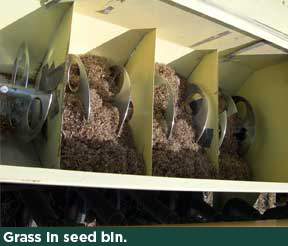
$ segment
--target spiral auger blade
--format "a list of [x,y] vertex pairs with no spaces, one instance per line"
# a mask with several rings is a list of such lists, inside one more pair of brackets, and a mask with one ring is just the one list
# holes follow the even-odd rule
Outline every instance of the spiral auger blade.
[[199,142],[204,133],[207,126],[209,115],[209,105],[207,96],[202,88],[201,89],[199,85],[193,83],[189,83],[188,86],[188,90],[186,99],[186,103],[185,107],[187,112],[192,114],[194,125],[196,131],[196,135],[195,138],[197,143]]
[[234,101],[230,95],[226,93],[221,89],[219,89],[220,93],[220,94],[223,98],[225,102],[225,107],[224,111],[219,113],[219,132],[220,130],[219,139],[219,148],[221,147],[224,141],[227,130],[228,124],[228,118],[238,113],[238,110],[236,105]]
[[14,99],[7,102],[6,112],[11,126],[16,127],[16,136],[25,142],[29,142],[35,138],[40,132],[48,116],[52,103],[53,102],[57,101],[57,97],[54,97],[53,94],[64,76],[65,64],[60,65],[56,69],[54,65],[50,67],[46,64],[42,66],[41,71],[40,83],[31,83],[30,74],[30,59],[28,46],[24,41],[19,48],[15,60],[12,73],[12,80],[0,80],[0,94],[5,95],[9,98]]
[[232,97],[226,93],[221,90],[220,91],[221,97],[222,95],[226,103],[227,107],[225,109],[227,112],[227,117],[231,117],[230,116],[237,113],[238,111],[237,107]]
[[125,122],[127,118],[131,101],[131,84],[130,77],[127,71],[124,67],[117,67],[116,75],[115,80],[116,78],[116,84],[119,85],[120,89],[113,99],[113,105],[117,107],[119,111],[119,123],[117,131],[119,137],[121,133]]
[[[17,84],[26,88],[28,87],[29,80],[30,64],[30,59],[28,46],[26,42],[23,42],[20,46],[18,50],[16,58],[14,62],[13,72],[12,73],[12,82],[15,86]],[[19,75],[20,72],[20,78],[18,77]],[[22,71],[22,76],[21,74]]]
[[[237,107],[239,113],[239,117],[241,120],[241,125],[240,125],[236,134],[240,146],[239,150],[239,154],[245,154],[249,149],[255,140],[256,134],[256,118],[255,113],[252,106],[246,98],[239,96],[234,96],[233,99]],[[245,107],[244,114],[242,113],[243,109],[243,105]],[[240,104],[242,104],[242,108],[241,106]]]
[[64,76],[65,69],[65,65],[64,63],[56,67],[55,66],[54,62],[49,69],[49,64],[46,64],[43,68],[42,74],[39,87],[39,90],[48,92],[55,91],[57,87],[62,80]]
[[227,128],[227,121],[228,117],[227,115],[227,111],[224,111],[219,114],[219,132],[220,130],[219,135],[219,149],[222,145],[226,134]]
[[[70,91],[78,96],[83,107],[85,118],[87,120],[89,120],[90,116],[91,109],[90,102],[90,89],[88,77],[85,66],[84,65],[79,56],[70,54],[68,59],[67,80],[67,84]],[[80,74],[80,80],[79,84],[75,87],[72,86],[70,77],[71,67],[74,63],[78,66]]]
[[[83,107],[84,115],[86,120],[89,120],[90,116],[91,109],[90,94],[90,88],[89,81],[86,69],[80,57],[76,55],[70,54],[68,59],[67,80],[67,85],[70,91],[78,96]],[[117,135],[120,135],[126,119],[128,115],[129,108],[131,101],[131,84],[130,77],[126,69],[122,67],[115,66],[114,68],[116,84],[119,85],[119,91],[112,100],[113,105],[118,108],[119,114],[119,125],[117,131]],[[79,69],[80,75],[80,79],[79,83],[75,87],[71,83],[71,77],[70,79],[71,68],[74,63]]]

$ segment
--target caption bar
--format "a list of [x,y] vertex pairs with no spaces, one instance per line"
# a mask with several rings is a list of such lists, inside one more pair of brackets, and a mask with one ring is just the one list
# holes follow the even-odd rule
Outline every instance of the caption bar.
[[[100,236],[98,241],[97,238],[98,232],[97,234],[95,230],[93,233],[89,234],[82,234],[78,235],[76,234],[64,234],[64,238],[59,238],[59,235],[54,233],[47,232],[45,241],[49,243],[58,243],[59,241],[66,242],[103,242],[103,243],[107,242],[124,243],[128,241],[124,238],[122,234],[117,234],[113,232],[107,233],[103,231],[101,231]],[[15,234],[11,232],[6,232],[3,237],[4,241],[7,242],[38,242],[42,242],[42,239],[41,234]]]

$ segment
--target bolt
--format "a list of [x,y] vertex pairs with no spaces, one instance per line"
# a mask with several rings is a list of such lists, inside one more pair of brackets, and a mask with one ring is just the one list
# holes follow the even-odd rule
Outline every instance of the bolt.
[[0,91],[0,92],[4,94],[8,93],[9,90],[7,86],[1,86]]

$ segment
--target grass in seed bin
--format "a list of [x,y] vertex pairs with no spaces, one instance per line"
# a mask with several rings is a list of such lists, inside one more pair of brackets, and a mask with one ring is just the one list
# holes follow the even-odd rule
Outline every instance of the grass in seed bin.
[[[220,149],[219,164],[219,179],[238,180],[250,180],[250,172],[248,164],[246,160],[245,160],[238,154],[239,144],[236,137],[236,130],[240,120],[236,113],[228,118],[226,134]],[[225,101],[223,97],[219,96],[219,114],[225,110]]]
[[[131,174],[145,174],[145,165],[142,156],[137,153],[134,144],[132,134],[126,121],[120,137],[116,136],[119,122],[119,113],[117,108],[112,105],[112,98],[118,90],[115,80],[115,68],[113,68],[106,58],[90,55],[82,55],[81,59],[85,66],[90,83],[91,112],[89,122],[84,119],[82,107],[77,96],[66,91],[64,102],[63,126],[62,137],[61,164],[63,169],[101,172]],[[71,69],[71,79],[74,84],[79,80],[79,73],[75,64]]]
[[214,168],[203,149],[195,140],[195,131],[193,127],[193,120],[192,115],[186,112],[185,107],[185,97],[187,82],[184,78],[179,77],[174,70],[167,66],[162,64],[156,64],[156,72],[161,76],[168,81],[175,95],[176,109],[175,125],[174,126],[172,135],[170,139],[167,139],[165,128],[163,123],[165,122],[164,113],[167,106],[168,91],[165,84],[155,88],[154,95],[154,109],[153,132],[153,175],[158,176],[178,177],[189,178],[214,178],[216,173]]

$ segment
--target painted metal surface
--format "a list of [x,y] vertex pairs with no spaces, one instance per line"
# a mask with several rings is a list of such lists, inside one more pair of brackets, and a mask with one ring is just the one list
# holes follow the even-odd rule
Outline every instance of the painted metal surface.
[[[236,29],[242,30],[253,37],[259,37],[286,49],[288,49],[288,35],[280,30],[282,25],[280,22],[276,25],[280,28],[279,29],[275,29],[276,26],[272,27],[264,23],[257,20],[253,19],[251,12],[249,16],[239,13],[239,11],[227,8],[223,1],[213,0],[215,1],[197,0],[193,1],[187,0],[160,0],[172,5],[186,10],[186,11],[195,13],[195,11],[217,20],[219,20],[227,26]],[[246,4],[245,1],[241,1],[240,6],[244,6]],[[287,15],[282,14],[282,18],[285,19]],[[258,8],[258,6],[253,5],[253,8]],[[248,3],[251,4],[251,2]],[[257,4],[257,2],[254,3]]]
[[191,83],[199,84],[208,95],[208,107],[210,110],[208,113],[208,117],[207,128],[213,129],[213,136],[211,144],[207,151],[208,154],[215,167],[218,167],[219,163],[218,162],[218,148],[219,144],[218,125],[219,125],[218,120],[218,51],[212,51],[212,52],[204,56],[199,64],[191,74],[187,80]]
[[[214,129],[212,147],[210,154],[216,166],[218,162],[218,71],[220,79],[219,83],[231,94],[239,94],[248,98],[256,112],[257,117],[266,121],[257,121],[257,126],[260,130],[260,135],[256,137],[255,143],[247,155],[251,163],[255,180],[287,182],[286,168],[282,164],[287,162],[286,150],[288,145],[285,137],[281,138],[286,131],[287,119],[282,110],[286,106],[287,64],[280,64],[288,58],[281,55],[265,56],[237,55],[229,61],[218,63],[218,51],[196,51],[190,56],[182,58],[183,63],[174,63],[177,72],[186,76],[192,82],[199,83],[210,97],[209,105],[213,108],[210,126]],[[161,19],[156,23],[154,12],[145,11],[150,15],[146,19],[141,17],[143,21],[139,23],[137,18],[131,23],[132,16],[126,15],[119,11],[123,19],[117,19],[117,10],[106,16],[96,15],[102,20],[125,26],[125,28],[108,29],[112,33],[124,32],[126,27],[123,23],[128,20],[131,25],[143,28],[159,25],[159,36],[171,41],[195,48],[205,47],[209,44],[214,48],[223,49],[234,47],[249,42],[254,39],[251,34],[272,42],[284,48],[288,47],[285,37],[276,32],[224,11],[198,0],[192,5],[191,1],[178,0],[174,1],[144,1],[139,5],[127,0],[128,5],[118,5],[124,9],[131,4],[138,9],[144,7],[156,9],[159,18],[159,11],[165,16],[170,16],[169,21]],[[0,170],[0,181],[10,183],[21,183],[113,188],[135,189],[201,191],[250,192],[288,192],[288,183],[278,183],[227,181],[192,179],[161,178],[157,177],[76,172],[59,170],[12,167],[1,165]],[[132,102],[136,110],[130,123],[138,150],[144,154],[148,176],[152,171],[152,133],[154,74],[156,31],[149,29],[130,32],[111,40],[95,49],[91,53],[105,56],[112,60],[119,65],[125,66],[130,76],[132,87]],[[51,21],[47,16],[47,9],[43,9],[37,14],[37,18],[43,18],[42,23],[48,23],[41,41],[44,47],[49,47],[49,42],[57,42],[57,48],[54,53],[59,64],[66,57],[70,30],[66,26],[71,26],[72,8],[68,8],[59,31],[62,35],[51,41],[51,36],[60,20],[61,14],[61,9],[55,10],[55,17]],[[11,25],[0,32],[0,36],[10,41],[9,45],[3,50],[8,58],[14,57],[16,51],[12,48],[21,43],[17,36],[23,36],[37,48],[37,52],[33,53],[34,60],[30,69],[36,73],[40,63],[48,50],[34,42],[31,36],[24,32],[26,26],[36,20],[17,26],[17,32],[12,32]],[[48,167],[59,168],[59,157],[60,135],[50,127],[46,133],[53,139],[41,152],[43,166]],[[180,32],[179,23],[190,23],[198,28],[192,28],[188,25],[189,31]],[[35,160],[23,158],[21,165],[34,166]],[[77,8],[82,14],[92,15],[80,2]],[[84,23],[91,23],[85,31],[90,35],[94,23],[93,18]],[[79,39],[75,38],[74,48],[83,46]],[[223,25],[202,17],[209,16],[219,20]],[[91,1],[86,1],[92,12],[97,5],[93,5]],[[82,27],[78,25],[78,29],[74,30],[76,35],[82,33]],[[12,67],[7,64],[1,72],[9,71]],[[263,88],[256,97],[255,93],[259,87]],[[51,124],[59,124],[60,119],[55,119]],[[63,101],[63,94],[60,93],[59,102]],[[204,27],[205,32],[201,33],[199,26]],[[237,28],[250,32],[245,34]],[[137,16],[137,10],[130,15]],[[273,107],[277,100],[277,108]],[[10,150],[10,154],[18,153]],[[56,140],[57,146],[52,145]],[[199,17],[199,13],[205,14]],[[93,43],[94,47],[98,45]]]
[[187,191],[220,192],[247,192],[252,193],[271,192],[287,193],[288,187],[288,183],[266,182],[231,181],[218,180],[174,178],[128,175],[98,173],[60,170],[39,168],[21,167],[17,167],[1,165],[0,168],[0,178],[1,182],[6,183],[29,184],[80,187],[111,188],[120,189],[152,190],[175,191]]

